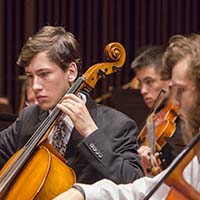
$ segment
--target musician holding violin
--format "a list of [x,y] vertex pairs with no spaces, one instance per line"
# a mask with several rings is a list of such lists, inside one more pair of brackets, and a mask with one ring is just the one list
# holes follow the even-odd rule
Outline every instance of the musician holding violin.
[[[87,91],[81,91],[76,94],[71,93],[67,93],[81,75],[81,63],[80,48],[78,43],[72,34],[61,27],[45,26],[34,35],[30,37],[22,49],[21,54],[17,62],[19,66],[24,67],[26,76],[30,83],[35,94],[38,104],[29,106],[24,109],[16,121],[9,127],[0,133],[0,167],[2,168],[8,161],[11,156],[21,149],[28,149],[33,139],[33,133],[40,133],[40,125],[44,123],[47,118],[50,121],[55,108],[61,111],[58,118],[54,121],[54,127],[50,126],[46,138],[48,145],[53,152],[56,149],[55,155],[64,160],[65,165],[71,168],[75,177],[73,180],[84,183],[93,183],[101,179],[106,178],[118,183],[129,183],[143,176],[143,172],[137,152],[137,127],[134,121],[124,114],[106,106],[96,104]],[[38,159],[37,166],[39,171],[44,159]],[[0,178],[0,186],[4,185],[8,177],[6,176],[2,181]],[[54,185],[55,190],[59,185],[55,176]],[[35,180],[36,175],[32,174],[31,180]],[[20,160],[25,159],[21,155]],[[16,167],[13,167],[12,174]],[[57,134],[57,129],[61,132]],[[43,144],[42,149],[46,149]],[[0,176],[5,173],[1,172]],[[34,146],[30,151],[34,150]],[[30,179],[27,186],[29,185]]]
[[[164,51],[163,46],[150,46],[139,49],[134,60],[131,64],[131,68],[134,70],[136,79],[138,80],[138,87],[143,97],[144,101],[150,110],[150,114],[153,119],[150,124],[146,119],[144,126],[139,133],[138,140],[140,144],[140,148],[138,150],[139,155],[140,155],[144,171],[146,175],[154,176],[155,175],[167,167],[172,161],[180,152],[185,145],[183,144],[180,128],[180,120],[178,114],[178,108],[174,100],[173,95],[170,89],[170,80],[162,80],[161,73],[163,68],[162,59]],[[152,164],[151,159],[152,153],[155,157],[154,158],[156,165]],[[154,130],[150,127],[154,126]],[[151,145],[150,139],[153,141]],[[152,169],[156,169],[155,171]]]
[[102,180],[92,185],[80,184],[76,184],[82,189],[78,190],[73,188],[64,193],[56,198],[54,200],[61,200],[65,199],[70,200],[131,200],[148,200],[146,199],[156,200],[173,199],[196,200],[200,199],[200,142],[199,140],[200,136],[199,132],[200,122],[200,78],[199,74],[200,70],[200,34],[192,34],[194,35],[186,36],[178,35],[174,36],[169,40],[169,44],[164,54],[163,60],[165,64],[163,70],[163,78],[172,79],[172,88],[179,107],[179,111],[182,122],[181,130],[184,137],[184,141],[187,142],[187,146],[183,150],[168,167],[159,174],[153,177],[144,177],[137,180],[131,184],[123,185],[117,185],[109,180]]

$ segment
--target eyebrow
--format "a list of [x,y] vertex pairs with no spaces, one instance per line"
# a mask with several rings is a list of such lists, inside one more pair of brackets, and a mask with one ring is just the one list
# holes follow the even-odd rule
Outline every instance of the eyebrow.
[[[36,73],[38,73],[49,70],[48,68],[44,68],[36,70]],[[27,71],[24,72],[27,74],[33,74],[31,72]]]
[[[145,81],[149,79],[154,80],[156,79],[150,76],[148,76],[144,78],[143,81]],[[140,79],[140,81],[141,81],[141,80]]]
[[178,82],[173,82],[172,80],[172,86],[179,87],[185,87],[186,85],[186,84]]

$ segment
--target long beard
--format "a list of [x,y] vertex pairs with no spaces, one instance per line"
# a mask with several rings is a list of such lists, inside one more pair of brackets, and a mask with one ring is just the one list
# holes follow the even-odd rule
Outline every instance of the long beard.
[[200,130],[199,131],[200,127],[200,100],[198,100],[198,101],[190,110],[187,115],[187,119],[182,125],[183,137],[186,142],[188,142],[197,134],[199,134]]
[[[183,139],[186,143],[186,144],[190,142],[193,138],[195,135],[200,134],[200,100],[198,100],[198,101],[190,110],[187,115],[187,120],[182,123],[182,127]],[[200,164],[200,150],[197,154],[197,157]]]

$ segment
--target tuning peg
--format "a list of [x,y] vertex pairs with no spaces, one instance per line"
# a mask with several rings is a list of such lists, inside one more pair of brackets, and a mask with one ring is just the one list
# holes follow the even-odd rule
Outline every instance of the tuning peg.
[[114,71],[117,71],[121,69],[121,67],[113,65],[115,66],[112,67]]
[[106,74],[104,70],[103,69],[99,69],[98,74],[104,78],[106,77]]

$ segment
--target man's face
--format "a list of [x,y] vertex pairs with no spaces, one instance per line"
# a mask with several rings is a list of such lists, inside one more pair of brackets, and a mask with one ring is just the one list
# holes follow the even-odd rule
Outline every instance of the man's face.
[[179,105],[179,111],[180,117],[183,121],[187,120],[187,113],[190,112],[192,107],[196,104],[197,100],[197,92],[194,84],[192,80],[189,79],[188,74],[188,69],[187,58],[179,62],[173,67],[172,72],[172,86],[175,93],[175,97]]
[[169,91],[169,81],[165,81],[161,80],[161,78],[159,74],[155,71],[154,67],[150,65],[151,66],[146,66],[138,70],[137,69],[136,76],[139,82],[139,85],[140,91],[143,97],[144,101],[150,109],[152,107],[157,97],[161,90],[161,89],[165,89],[168,93]]
[[51,109],[55,106],[68,90],[75,79],[76,75],[68,69],[68,70],[64,71],[57,65],[49,60],[46,53],[45,52],[41,52],[34,56],[30,63],[26,68],[25,66],[25,72],[30,82],[30,84],[35,94],[38,103],[42,109],[47,110]]

